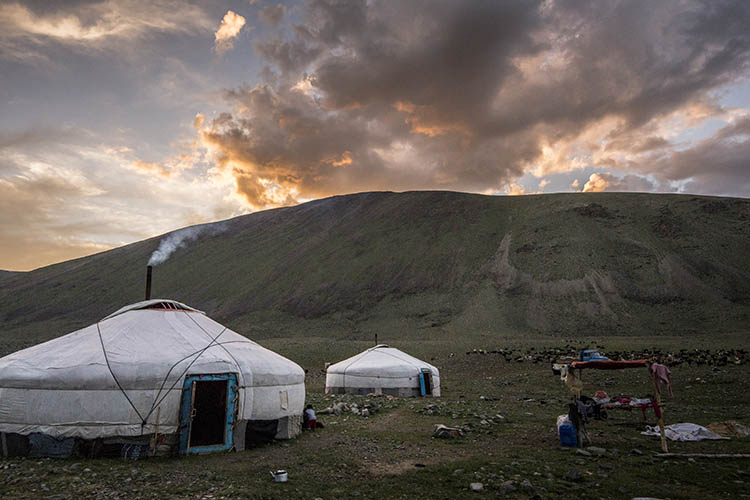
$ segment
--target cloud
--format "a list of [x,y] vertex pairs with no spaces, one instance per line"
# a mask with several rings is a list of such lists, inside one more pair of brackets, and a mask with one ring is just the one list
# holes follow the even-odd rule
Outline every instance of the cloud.
[[222,54],[233,48],[234,40],[239,34],[242,29],[245,25],[246,21],[244,17],[230,10],[228,10],[222,20],[220,27],[215,33],[215,49],[218,54]]
[[90,131],[73,128],[36,127],[0,134],[0,269],[26,270],[119,246],[188,225],[230,217],[246,212],[238,198],[226,195],[232,188],[234,180],[210,169],[198,151],[174,156],[156,164],[139,160],[135,148],[122,144],[103,144],[103,138]]
[[609,186],[613,183],[614,176],[610,174],[603,174],[595,173],[590,176],[589,180],[585,183],[583,188],[583,192],[599,192],[606,191]]
[[278,26],[282,20],[287,11],[287,7],[282,4],[278,4],[276,5],[263,7],[258,13],[259,19],[265,23],[271,26]]
[[656,187],[654,183],[641,176],[633,175],[618,176],[608,173],[594,173],[590,175],[589,179],[584,185],[582,191],[587,192],[620,191],[633,192],[654,191]]
[[174,0],[158,0],[146,3],[129,0],[107,0],[100,2],[83,2],[37,10],[20,3],[7,3],[0,6],[0,56],[25,62],[34,61],[50,61],[47,46],[59,44],[90,50],[120,50],[123,40],[132,41],[144,38],[153,33],[191,33],[211,30],[211,21],[201,7]]
[[[710,118],[727,119],[727,113],[713,97],[717,91],[747,78],[750,61],[750,4],[739,2],[700,3],[696,2],[591,2],[586,6],[564,0],[520,2],[475,2],[470,9],[461,3],[437,1],[400,3],[372,1],[333,2],[316,0],[307,3],[301,21],[288,34],[255,41],[255,54],[264,61],[263,82],[226,91],[226,110],[204,119],[198,136],[220,169],[234,177],[236,190],[253,207],[260,208],[333,194],[374,189],[445,189],[505,192],[526,172],[538,176],[593,167],[617,172],[619,181],[607,179],[609,189],[659,189],[646,177],[648,163],[685,147],[679,135],[689,127],[699,127]],[[732,149],[733,144],[719,141],[715,147]]]
[[514,182],[509,183],[505,189],[505,193],[512,196],[522,195],[526,193],[526,191],[524,187]]
[[58,214],[65,212],[65,201],[84,196],[84,190],[79,186],[60,177],[43,177],[32,179],[17,179],[13,182],[0,178],[0,265],[3,269],[26,270],[34,268],[42,264],[55,262],[93,253],[111,248],[75,234],[85,232],[94,223],[81,220],[62,221]]
[[750,116],[745,116],[719,130],[712,136],[701,141],[692,147],[683,150],[666,152],[660,156],[637,166],[642,170],[651,170],[664,181],[680,185],[680,191],[711,194],[750,197]]
[[150,162],[145,162],[141,160],[135,160],[132,164],[135,168],[145,172],[154,173],[162,177],[169,177],[171,174],[170,170],[160,163]]
[[184,153],[173,156],[162,162],[148,162],[138,159],[134,160],[131,164],[136,170],[146,174],[154,175],[163,178],[168,178],[187,170],[195,167],[195,165],[201,161],[200,155],[195,151],[188,153]]

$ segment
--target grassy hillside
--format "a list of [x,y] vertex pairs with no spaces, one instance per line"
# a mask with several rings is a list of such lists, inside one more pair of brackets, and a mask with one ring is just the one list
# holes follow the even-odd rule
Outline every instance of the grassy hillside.
[[[207,311],[212,317],[253,338],[325,335],[330,338],[371,339],[377,332],[381,340],[516,335],[656,335],[668,333],[734,333],[746,330],[750,317],[750,200],[693,196],[613,193],[497,197],[444,192],[377,193],[333,197],[293,207],[260,212],[226,221],[219,234],[204,233],[154,269],[153,296],[173,298]],[[0,316],[2,341],[25,345],[60,335],[98,320],[121,306],[143,299],[146,262],[162,238],[157,237],[99,254],[23,273],[0,273]]]

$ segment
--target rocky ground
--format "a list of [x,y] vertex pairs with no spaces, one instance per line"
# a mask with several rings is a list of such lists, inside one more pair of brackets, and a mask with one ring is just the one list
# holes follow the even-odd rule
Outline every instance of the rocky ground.
[[[207,456],[133,461],[121,459],[11,459],[0,462],[0,497],[9,499],[140,498],[323,498],[592,498],[750,498],[750,459],[660,459],[660,439],[640,435],[646,424],[655,424],[652,413],[645,423],[640,412],[610,412],[610,419],[589,424],[592,445],[584,450],[561,448],[554,428],[557,416],[566,412],[569,393],[545,363],[520,362],[497,355],[465,355],[468,350],[447,346],[435,350],[434,360],[441,368],[443,397],[438,399],[344,396],[325,396],[322,377],[313,370],[309,373],[308,401],[319,411],[331,407],[334,412],[318,416],[326,427],[288,442],[278,442],[241,452]],[[675,397],[666,402],[666,423],[689,422],[705,425],[726,419],[750,423],[750,408],[741,389],[750,372],[747,364],[701,365],[685,363],[672,367]],[[646,371],[638,370],[584,374],[585,394],[602,388],[612,395],[645,395],[652,389]],[[726,441],[670,444],[670,451],[686,453],[750,453],[750,437]],[[432,436],[438,423],[460,429],[460,437],[441,439]],[[283,484],[273,482],[268,471],[286,469],[290,480]],[[520,345],[506,348],[518,353],[543,351],[551,347]],[[659,349],[680,352],[668,345]]]

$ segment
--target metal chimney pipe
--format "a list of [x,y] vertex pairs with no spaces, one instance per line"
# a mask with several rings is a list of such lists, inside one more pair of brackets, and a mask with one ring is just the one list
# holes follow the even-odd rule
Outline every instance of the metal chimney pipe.
[[146,283],[145,300],[149,300],[151,299],[151,295],[152,273],[152,266],[148,265],[147,268]]

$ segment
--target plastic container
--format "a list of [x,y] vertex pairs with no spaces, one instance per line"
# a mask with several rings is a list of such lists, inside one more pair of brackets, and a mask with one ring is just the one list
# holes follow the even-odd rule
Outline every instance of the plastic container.
[[287,471],[283,470],[279,470],[275,472],[273,471],[269,472],[273,478],[275,482],[287,482],[288,478],[288,474]]
[[577,447],[577,432],[567,415],[560,415],[557,420],[557,428],[561,446],[568,447]]

